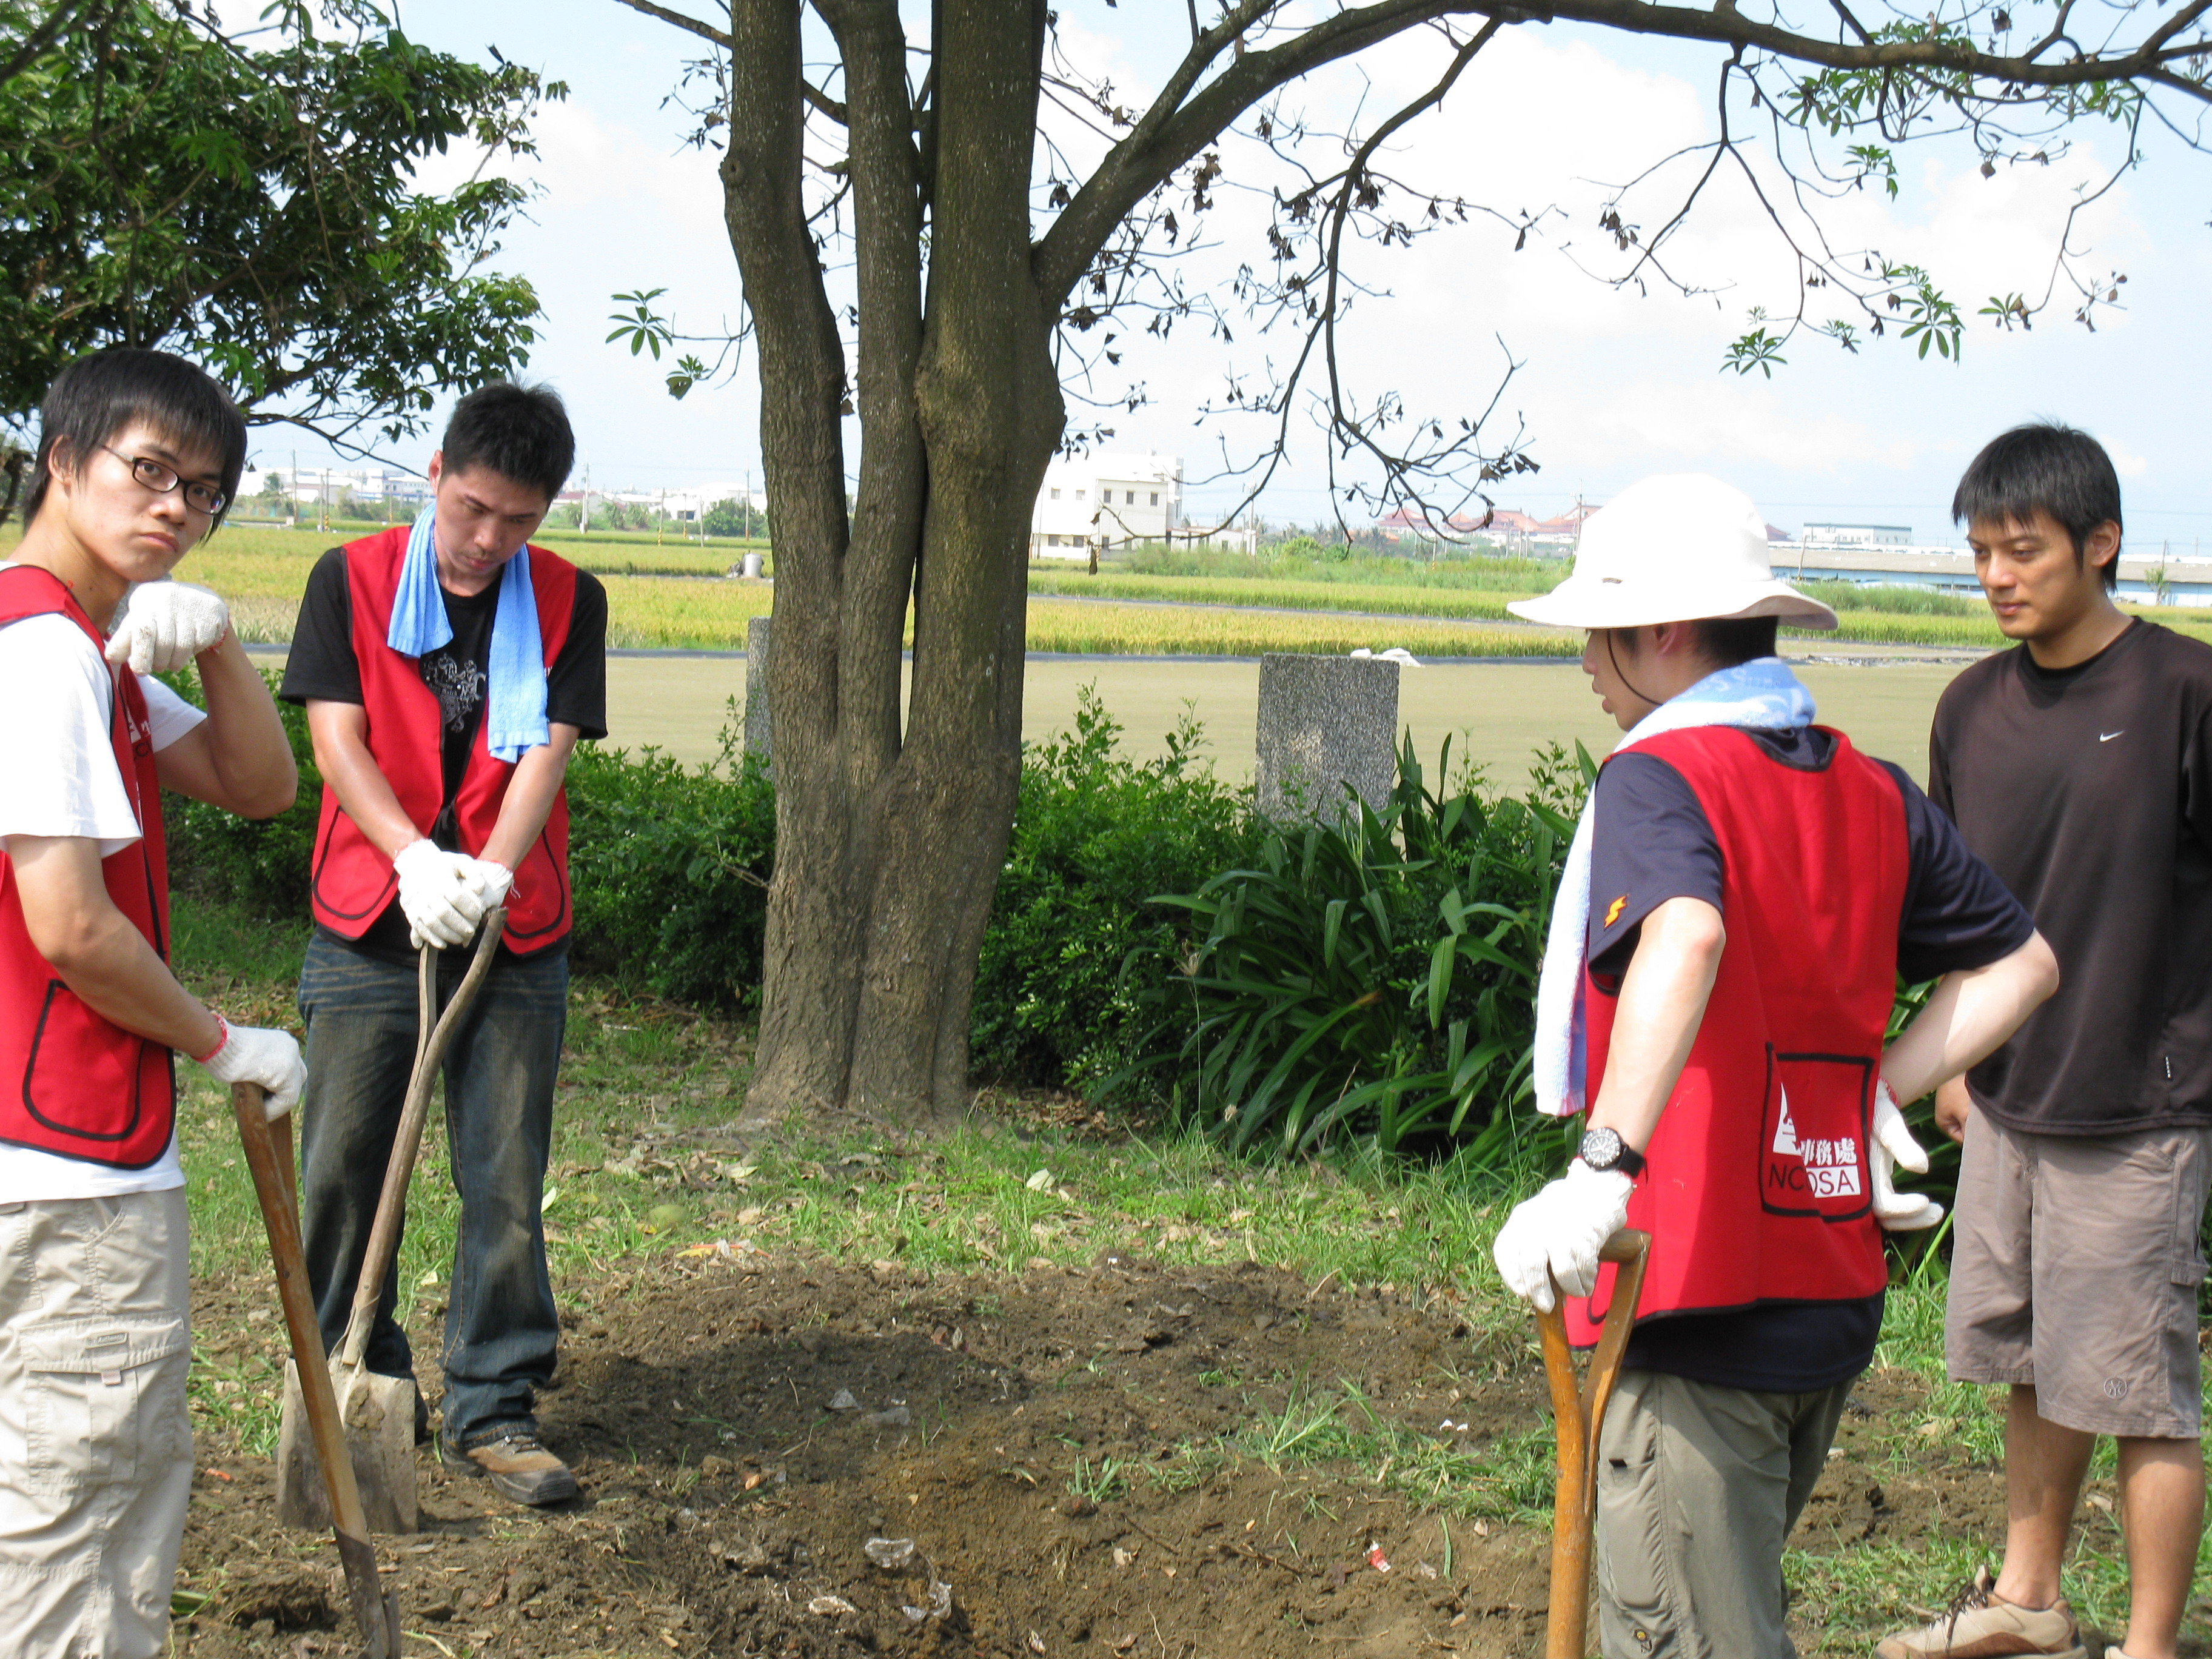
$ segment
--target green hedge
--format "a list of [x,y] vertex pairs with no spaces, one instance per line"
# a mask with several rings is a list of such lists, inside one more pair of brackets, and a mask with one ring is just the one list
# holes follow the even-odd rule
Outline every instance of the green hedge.
[[1121,747],[1121,730],[1088,686],[1080,691],[1074,729],[1025,753],[1014,833],[981,954],[971,1027],[971,1066],[979,1078],[1084,1090],[1138,1066],[1160,1041],[1179,1046],[1195,1020],[1187,1000],[1170,1000],[1164,1014],[1158,991],[1188,947],[1188,927],[1153,896],[1201,884],[1218,871],[1249,862],[1261,838],[1245,791],[1227,787],[1197,757],[1201,732],[1188,714],[1156,761],[1133,761]]
[[[274,819],[255,822],[169,792],[162,797],[172,886],[238,906],[272,921],[305,917],[307,910],[310,866],[321,792],[321,775],[315,765],[304,709],[279,701],[277,707],[300,770],[300,790],[295,806]],[[159,678],[190,702],[204,707],[197,674],[190,669]],[[274,693],[281,676],[264,669],[264,677]]]
[[[764,919],[764,887],[771,866],[774,834],[773,788],[758,769],[733,762],[734,738],[726,729],[719,762],[690,769],[649,748],[638,757],[584,744],[572,761],[568,781],[575,929],[573,949],[579,965],[616,975],[657,994],[705,1005],[756,1006]],[[309,870],[322,787],[302,709],[278,703],[301,773],[300,796],[292,809],[273,819],[254,823],[171,793],[164,802],[173,884],[276,921],[299,921],[307,913]],[[188,700],[201,702],[196,676],[189,671],[165,678]]]

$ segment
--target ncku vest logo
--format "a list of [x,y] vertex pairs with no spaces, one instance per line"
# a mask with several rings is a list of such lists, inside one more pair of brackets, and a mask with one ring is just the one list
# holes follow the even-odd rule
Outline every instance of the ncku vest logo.
[[1867,1214],[1872,1199],[1865,1152],[1870,1127],[1872,1075],[1870,1064],[1861,1057],[1812,1054],[1774,1054],[1770,1048],[1770,1077],[1759,1183],[1761,1205],[1770,1214],[1816,1217],[1832,1222],[1852,1220]]

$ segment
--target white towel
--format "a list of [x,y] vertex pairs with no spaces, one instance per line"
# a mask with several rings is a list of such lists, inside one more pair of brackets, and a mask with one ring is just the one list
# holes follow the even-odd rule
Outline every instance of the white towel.
[[[1537,1109],[1555,1117],[1578,1115],[1585,1109],[1586,1030],[1583,1006],[1585,951],[1589,908],[1595,791],[1576,828],[1554,901],[1539,986],[1533,1071]],[[1678,730],[1719,725],[1780,732],[1809,726],[1816,716],[1813,696],[1780,658],[1768,656],[1711,674],[1651,712],[1624,737],[1613,753],[1618,754],[1651,737]]]

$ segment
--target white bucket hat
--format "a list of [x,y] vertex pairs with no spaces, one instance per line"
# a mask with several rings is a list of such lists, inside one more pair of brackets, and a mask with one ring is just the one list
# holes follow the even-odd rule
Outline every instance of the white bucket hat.
[[1765,520],[1751,500],[1741,491],[1707,474],[1668,474],[1646,477],[1628,487],[1584,522],[1572,572],[1547,595],[1510,603],[1506,609],[1531,622],[1585,629],[1629,628],[1695,620],[1772,617],[1794,627],[1832,630],[1838,623],[1832,609],[1773,577]]

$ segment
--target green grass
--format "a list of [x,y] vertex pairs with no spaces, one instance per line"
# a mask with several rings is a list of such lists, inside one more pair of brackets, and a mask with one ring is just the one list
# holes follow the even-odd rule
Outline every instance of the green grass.
[[[740,1117],[751,1034],[738,1023],[632,996],[611,981],[580,977],[573,988],[546,1207],[550,1267],[565,1295],[582,1292],[617,1262],[669,1251],[762,1249],[962,1270],[1086,1264],[1109,1246],[1170,1262],[1269,1261],[1319,1280],[1468,1298],[1470,1315],[1518,1330],[1519,1315],[1484,1295],[1490,1242],[1511,1195],[1495,1178],[1452,1165],[1396,1167],[1362,1158],[1287,1170],[1225,1162],[1203,1139],[1171,1135],[1105,1141],[1022,1135],[980,1120],[947,1138],[900,1151],[871,1133],[824,1139],[788,1126],[747,1156],[708,1133]],[[262,1340],[220,1354],[204,1347],[192,1383],[195,1406],[210,1425],[233,1429],[257,1452],[275,1444],[274,1392],[246,1383],[281,1368],[281,1335],[261,1221],[223,1094],[196,1066],[180,1066],[179,1139],[193,1215],[192,1269],[197,1278],[230,1279],[248,1305],[263,1297]],[[307,928],[269,926],[179,895],[174,908],[177,965],[183,980],[234,1018],[297,1025],[291,1005]],[[413,1188],[398,1278],[403,1318],[417,1301],[442,1298],[459,1214],[442,1135],[434,1121]],[[671,1204],[681,1218],[663,1226],[651,1212]]]
[[1507,600],[1545,589],[1530,587],[1496,592],[1382,581],[1358,584],[1290,579],[1164,576],[1103,571],[1097,576],[1033,567],[1028,581],[1031,595],[1167,600],[1177,603],[1273,607],[1327,612],[1370,612],[1493,621],[1508,617]]
[[[1376,567],[1402,563],[1409,574],[1427,568],[1399,561],[1364,561],[1360,568],[1367,582],[1273,576],[1253,578],[1165,575],[1103,570],[1097,578],[1080,572],[1032,567],[1029,586],[1033,596],[1177,602],[1194,609],[1167,611],[1150,631],[1154,637],[1190,637],[1207,627],[1203,607],[1255,606],[1320,613],[1354,612],[1421,619],[1509,620],[1508,600],[1549,590],[1549,581],[1490,588],[1401,580]],[[2001,648],[2006,642],[1980,601],[1930,593],[1923,602],[1913,591],[1832,583],[1810,585],[1839,611],[1839,628],[1834,631],[1785,630],[1794,639],[1981,648]],[[1426,647],[1437,654],[1573,655],[1579,650],[1579,635],[1561,633],[1540,635],[1547,643],[1518,649]],[[1045,608],[1032,598],[1032,648],[1038,613]]]
[[[979,1125],[906,1148],[878,1136],[811,1137],[793,1123],[737,1152],[710,1132],[740,1117],[750,1037],[744,1027],[580,978],[573,993],[547,1213],[553,1273],[564,1303],[591,1302],[608,1271],[657,1254],[756,1249],[957,1271],[1087,1264],[1109,1247],[1165,1262],[1279,1264],[1313,1283],[1446,1298],[1470,1328],[1466,1347],[1439,1362],[1439,1387],[1528,1373],[1538,1363],[1526,1310],[1503,1295],[1489,1265],[1489,1244],[1516,1194],[1499,1177],[1453,1165],[1386,1164],[1358,1154],[1283,1169],[1247,1166],[1197,1139],[1166,1135],[1089,1140]],[[1188,1492],[1233,1467],[1263,1467],[1305,1483],[1310,1510],[1277,1513],[1284,1548],[1334,1503],[1333,1489],[1393,1492],[1433,1512],[1443,1540],[1488,1523],[1548,1524],[1553,1436],[1541,1415],[1492,1438],[1438,1439],[1428,1418],[1408,1423],[1352,1380],[1211,1371],[1198,1379],[1239,1401],[1231,1428],[1164,1448],[1139,1465],[1072,1457],[1054,1466],[1051,1480],[1102,1503],[1137,1480]],[[222,1097],[195,1067],[185,1066],[180,1132],[193,1216],[192,1270],[246,1308],[245,1325],[213,1321],[200,1331],[191,1389],[196,1417],[263,1454],[273,1448],[282,1338],[258,1215]],[[1878,1479],[1943,1464],[1961,1482],[2001,1483],[2002,1391],[1948,1383],[1942,1363],[1943,1279],[1938,1267],[1893,1291],[1876,1361],[1924,1389],[1916,1406],[1891,1412],[1859,1456]],[[1879,1636],[1940,1607],[2002,1540],[1940,1527],[1909,1548],[1885,1541],[1793,1550],[1784,1564],[1814,1654],[1863,1654]],[[287,1019],[305,928],[270,928],[180,897],[173,927],[181,973],[231,1014]],[[432,1131],[414,1191],[399,1277],[403,1310],[445,1293],[457,1212],[441,1135]],[[2064,1587],[2086,1620],[2116,1632],[2124,1617],[2126,1573],[2111,1514],[2085,1502]],[[2091,1471],[2109,1495],[2112,1457],[2107,1443]],[[681,1217],[664,1228],[651,1212],[672,1202]],[[1061,1382],[1098,1382],[1078,1365]]]
[[[1385,586],[1462,590],[1492,590],[1514,597],[1547,591],[1567,574],[1570,562],[1564,558],[1526,559],[1455,553],[1435,558],[1404,556],[1342,550],[1351,556],[1340,560],[1296,556],[1279,545],[1249,554],[1210,547],[1133,546],[1107,556],[1104,569],[1147,577],[1258,579],[1314,585]],[[1073,561],[1036,561],[1031,569],[1069,570]]]

